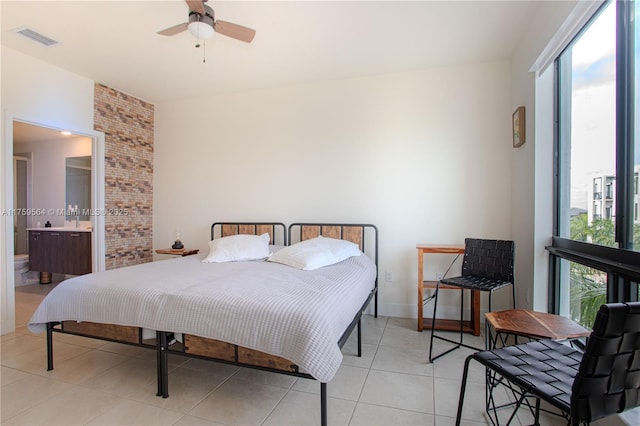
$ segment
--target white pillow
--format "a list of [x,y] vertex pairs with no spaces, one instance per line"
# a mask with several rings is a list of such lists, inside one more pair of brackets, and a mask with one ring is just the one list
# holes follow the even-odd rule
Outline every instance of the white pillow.
[[272,262],[276,262],[304,270],[312,270],[337,263],[353,256],[358,256],[362,253],[357,245],[349,241],[323,237],[315,238],[303,241],[284,248],[273,254],[268,260]]
[[201,262],[224,262],[263,259],[270,255],[269,246],[270,237],[268,232],[258,236],[254,235],[242,234],[230,236],[212,240],[209,243],[209,255]]

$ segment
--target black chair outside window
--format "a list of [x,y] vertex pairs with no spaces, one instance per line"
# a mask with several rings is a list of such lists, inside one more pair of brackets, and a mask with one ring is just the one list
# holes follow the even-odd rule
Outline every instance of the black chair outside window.
[[[492,300],[494,291],[510,285],[512,289],[512,297],[513,309],[515,307],[514,263],[515,253],[515,245],[514,241],[485,239],[466,238],[461,276],[448,278],[444,278],[437,282],[434,295],[434,309],[432,321],[429,356],[429,361],[433,362],[436,359],[462,346],[479,351],[483,348],[477,348],[463,343],[464,297],[465,290],[489,292],[488,310],[492,311]],[[459,340],[455,341],[442,336],[436,335],[435,328],[439,289],[441,284],[460,288],[460,321]],[[440,339],[457,345],[433,357],[433,342],[434,338]]]
[[[592,333],[588,338],[584,352],[565,343],[552,340],[544,340],[478,352],[467,357],[464,368],[457,414],[456,425],[460,425],[470,360],[475,360],[486,367],[487,387],[488,396],[486,409],[493,424],[498,424],[497,408],[491,394],[497,383],[503,383],[510,388],[516,398],[514,410],[507,424],[514,418],[517,411],[523,405],[529,408],[535,419],[535,425],[539,425],[540,401],[544,401],[559,409],[571,425],[587,424],[592,421],[612,415],[640,405],[640,302],[603,304],[597,314]],[[535,406],[530,403],[531,398],[535,399]]]

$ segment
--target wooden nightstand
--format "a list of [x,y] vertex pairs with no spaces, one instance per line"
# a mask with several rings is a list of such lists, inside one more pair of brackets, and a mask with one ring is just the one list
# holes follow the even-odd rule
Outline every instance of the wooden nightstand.
[[182,249],[157,249],[155,250],[157,254],[164,254],[168,255],[185,256],[194,255],[198,253],[200,249],[188,249],[184,248]]

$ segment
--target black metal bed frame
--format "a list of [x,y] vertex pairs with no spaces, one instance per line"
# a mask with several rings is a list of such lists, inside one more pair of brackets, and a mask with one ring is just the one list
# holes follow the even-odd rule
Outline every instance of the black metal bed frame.
[[[139,338],[138,343],[103,337],[95,336],[85,333],[63,330],[61,322],[50,322],[46,324],[47,358],[47,371],[53,370],[53,333],[69,334],[152,349],[156,350],[157,376],[157,391],[156,395],[165,398],[169,397],[168,386],[168,355],[172,354],[218,362],[232,365],[283,374],[303,378],[314,379],[311,375],[298,371],[296,366],[295,371],[288,371],[262,366],[244,363],[238,360],[237,344],[235,348],[235,360],[232,361],[199,355],[186,353],[184,346],[179,350],[172,349],[167,336],[172,332],[162,331],[156,331],[155,345],[144,343],[142,336],[142,328],[139,328]],[[378,232],[376,226],[369,224],[295,223],[290,225],[288,239],[285,225],[281,223],[263,222],[215,222],[211,228],[211,238],[214,239],[214,227],[225,225],[252,225],[271,226],[271,235],[275,238],[278,229],[282,228],[285,243],[291,244],[291,230],[297,227],[301,230],[306,226],[319,226],[321,235],[323,228],[332,228],[339,227],[341,238],[345,228],[361,228],[362,236],[362,252],[366,249],[365,242],[366,229],[370,228],[374,235],[374,260],[377,271],[378,263]],[[374,287],[337,343],[342,348],[355,328],[357,328],[357,356],[362,357],[362,338],[361,315],[375,297],[374,314],[377,319],[378,303],[377,295],[378,285],[378,280],[376,275]],[[320,382],[321,425],[326,426],[328,421],[327,406],[327,382]]]

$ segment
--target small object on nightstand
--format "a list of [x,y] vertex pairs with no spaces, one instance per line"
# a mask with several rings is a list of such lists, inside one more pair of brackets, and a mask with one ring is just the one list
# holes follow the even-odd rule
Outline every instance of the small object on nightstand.
[[176,235],[176,239],[174,243],[171,247],[173,249],[183,249],[184,247],[180,239],[180,233],[177,233]]

